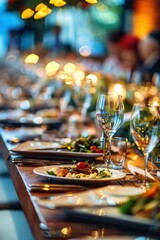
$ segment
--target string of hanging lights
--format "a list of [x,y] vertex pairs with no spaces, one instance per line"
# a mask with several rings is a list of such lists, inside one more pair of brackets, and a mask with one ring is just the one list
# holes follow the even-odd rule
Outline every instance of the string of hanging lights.
[[44,18],[48,15],[53,11],[54,7],[63,7],[66,5],[70,5],[83,7],[84,8],[89,6],[98,2],[98,0],[46,0],[42,2],[39,0],[37,0],[35,6],[28,7],[23,10],[21,16],[24,19],[28,19],[33,17],[35,19],[40,19]]

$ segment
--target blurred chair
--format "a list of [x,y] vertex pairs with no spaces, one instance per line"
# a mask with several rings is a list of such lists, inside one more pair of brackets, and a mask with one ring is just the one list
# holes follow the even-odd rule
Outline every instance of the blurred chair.
[[34,238],[28,224],[24,214],[22,210],[21,211],[21,206],[13,184],[9,174],[8,170],[1,154],[0,155],[0,240],[34,240]]
[[34,240],[34,238],[32,233],[30,229],[24,214],[22,211],[18,210],[0,210],[0,240]]
[[21,206],[15,190],[11,179],[9,178],[11,177],[0,177],[0,190],[1,188],[0,193],[0,209],[21,209]]
[[4,161],[1,152],[0,154],[0,178],[5,177],[9,177],[9,175],[10,177],[9,172],[6,165]]
[[0,155],[0,209],[21,209],[21,206],[13,184],[11,179],[7,168],[3,159],[2,155]]

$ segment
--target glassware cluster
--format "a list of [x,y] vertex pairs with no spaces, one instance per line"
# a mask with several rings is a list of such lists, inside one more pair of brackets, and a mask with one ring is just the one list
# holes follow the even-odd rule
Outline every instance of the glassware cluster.
[[[158,142],[160,133],[159,115],[157,106],[146,104],[148,103],[137,103],[133,105],[131,114],[130,125],[130,132],[133,139],[139,150],[142,151],[144,158],[144,178],[143,182],[141,186],[144,191],[149,187],[147,180],[147,171],[148,159],[149,155],[152,151]],[[114,94],[99,94],[98,96],[96,108],[96,118],[98,123],[102,130],[102,136],[100,140],[101,144],[101,147],[103,147],[103,159],[105,164],[107,168],[112,168],[111,153],[111,141],[113,136],[121,126],[123,122],[124,114],[124,106],[122,96]],[[107,145],[107,151],[105,150]]]
[[142,188],[143,188],[145,192],[148,187],[149,189],[149,185],[147,181],[147,171],[148,159],[149,155],[152,151],[158,142],[159,138],[159,132],[160,134],[159,127],[160,129],[159,122],[159,117],[157,107],[153,105],[143,104],[134,104],[133,109],[132,107],[132,112],[130,124],[131,135],[132,135],[134,141],[138,147],[138,149],[142,151],[144,158],[144,180],[142,184]]
[[108,143],[108,148],[107,152],[105,151],[104,150],[103,159],[107,167],[111,167],[111,141],[113,136],[117,131],[119,129],[123,122],[124,114],[124,107],[122,98],[120,95],[112,94],[100,94],[98,97],[96,108],[96,117],[100,126]]

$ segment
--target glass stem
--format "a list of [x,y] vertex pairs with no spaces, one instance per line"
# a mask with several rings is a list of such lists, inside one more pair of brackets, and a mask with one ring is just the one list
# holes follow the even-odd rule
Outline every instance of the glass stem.
[[112,136],[107,136],[107,140],[108,146],[107,147],[107,152],[105,148],[105,151],[102,152],[104,152],[103,157],[105,163],[108,168],[110,167],[111,159],[111,142]]
[[144,176],[143,187],[145,191],[146,191],[146,190],[149,186],[147,180],[147,172],[148,160],[148,156],[149,156],[148,152],[143,151],[145,152],[143,152],[144,158]]
[[112,136],[108,136],[108,163],[110,166],[111,158],[111,144]]
[[106,137],[104,132],[103,130],[100,140],[100,146],[103,151],[103,161],[105,164],[106,160]]

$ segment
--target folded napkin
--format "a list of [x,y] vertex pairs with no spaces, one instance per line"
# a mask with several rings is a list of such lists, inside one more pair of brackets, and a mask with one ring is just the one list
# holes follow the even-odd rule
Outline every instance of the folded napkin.
[[37,200],[35,201],[41,206],[53,209],[56,208],[66,208],[87,207],[113,207],[123,203],[124,202],[131,196],[138,195],[142,193],[142,189],[140,188],[129,186],[110,185],[102,187],[101,187],[91,190],[84,191],[79,193],[71,193],[63,194],[55,196],[47,197],[33,197],[33,200]]
[[14,151],[26,151],[35,150],[56,149],[67,147],[57,142],[46,142],[42,141],[44,142],[40,141],[27,141],[25,142],[20,144],[11,150]]
[[[128,168],[133,175],[135,175],[135,173],[136,173],[140,174],[144,176],[145,174],[144,170],[142,170],[142,169],[132,165],[128,163],[127,167],[128,165]],[[151,174],[147,172],[147,177],[153,180],[155,180],[155,179]]]

